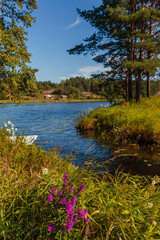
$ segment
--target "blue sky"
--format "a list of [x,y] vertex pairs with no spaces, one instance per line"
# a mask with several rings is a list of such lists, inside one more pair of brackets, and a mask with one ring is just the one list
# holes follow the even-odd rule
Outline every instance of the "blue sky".
[[81,43],[83,39],[92,34],[95,30],[90,24],[86,22],[78,16],[76,9],[77,8],[84,10],[91,9],[93,5],[94,7],[101,5],[101,0],[38,0],[38,10],[34,11],[34,16],[36,16],[36,22],[33,27],[29,29],[28,38],[28,51],[32,54],[31,61],[32,61],[31,66],[39,69],[37,76],[37,81],[46,81],[50,80],[57,83],[68,78],[78,76],[83,76],[87,78],[93,73],[96,73],[103,70],[103,65],[95,63],[89,55],[86,57],[82,55],[70,55],[65,51],[73,47],[76,45]]

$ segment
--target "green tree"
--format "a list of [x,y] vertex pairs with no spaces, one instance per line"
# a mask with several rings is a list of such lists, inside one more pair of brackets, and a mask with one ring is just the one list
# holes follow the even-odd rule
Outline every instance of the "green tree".
[[0,74],[1,72],[0,81],[0,89],[9,96],[10,100],[12,95],[16,92],[24,90],[25,92],[30,90],[36,87],[35,80],[36,80],[35,75],[36,69],[33,69],[29,66],[30,62],[30,54],[28,53],[26,44],[27,38],[26,39],[27,33],[27,28],[31,27],[33,22],[35,22],[35,18],[32,16],[32,12],[37,8],[37,0],[2,0],[0,3],[0,64]]
[[160,18],[160,5],[159,0],[154,0],[150,1],[144,0],[103,0],[101,6],[97,8],[93,8],[92,10],[84,11],[78,10],[78,13],[96,29],[95,33],[91,37],[85,38],[83,43],[67,51],[71,54],[87,54],[88,52],[97,56],[93,58],[96,62],[103,63],[105,67],[110,67],[104,73],[99,76],[115,79],[126,79],[126,96],[127,100],[132,99],[132,79],[135,79],[136,83],[136,100],[140,101],[141,88],[142,80],[147,76],[147,95],[150,95],[149,91],[150,78],[151,74],[155,74],[160,63],[159,59],[160,49],[160,33],[159,28]]
[[[126,15],[128,14],[129,17],[127,23],[131,32],[128,38],[128,42],[130,42],[130,48],[129,53],[130,57],[125,61],[124,65],[132,71],[132,75],[134,73],[136,84],[136,100],[140,102],[140,98],[142,86],[142,80],[147,77],[147,96],[150,97],[150,81],[151,75],[154,76],[160,64],[159,53],[160,55],[160,47],[159,43],[160,39],[160,5],[159,1],[155,0],[150,1],[144,0],[131,0],[126,2],[130,3],[125,7]],[[118,17],[122,16],[124,10],[123,7]],[[117,9],[114,9],[114,13],[116,13]],[[126,22],[124,18],[124,23]]]
[[[92,58],[98,63],[103,63],[107,70],[99,75],[100,78],[120,79],[118,80],[125,79],[126,81],[126,74],[127,70],[122,63],[126,60],[127,52],[127,41],[126,39],[128,35],[128,31],[126,29],[126,24],[123,24],[122,20],[117,20],[117,14],[121,10],[120,5],[125,1],[117,0],[112,1],[108,0],[103,0],[101,6],[97,8],[93,8],[92,10],[84,11],[78,9],[78,13],[96,29],[95,33],[90,37],[86,38],[83,43],[69,50],[68,49],[69,54],[79,54],[83,53],[85,55],[90,52],[93,57],[95,53],[97,56]],[[126,19],[128,16],[123,14],[122,17]],[[118,12],[114,15],[114,9]],[[128,89],[126,89],[127,94],[128,96]]]

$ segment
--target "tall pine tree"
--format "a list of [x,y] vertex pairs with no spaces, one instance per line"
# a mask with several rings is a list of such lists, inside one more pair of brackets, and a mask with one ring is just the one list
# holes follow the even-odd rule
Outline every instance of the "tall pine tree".
[[149,83],[151,74],[155,74],[160,63],[159,58],[159,28],[160,4],[158,0],[146,1],[148,0],[117,0],[115,1],[103,0],[101,6],[88,11],[82,11],[78,10],[79,14],[94,27],[96,28],[96,32],[91,37],[84,39],[85,44],[78,45],[74,48],[69,50],[69,54],[78,54],[82,53],[86,54],[89,52],[92,54],[96,53],[95,61],[103,63],[105,67],[110,67],[110,69],[104,73],[114,78],[122,77],[126,79],[126,96],[127,100],[132,100],[132,78],[136,83],[136,102],[140,101],[141,89],[141,82],[147,75],[147,95],[150,96],[150,90]]

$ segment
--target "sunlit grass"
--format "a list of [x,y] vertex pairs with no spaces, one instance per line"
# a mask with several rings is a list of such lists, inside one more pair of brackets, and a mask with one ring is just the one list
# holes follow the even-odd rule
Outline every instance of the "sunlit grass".
[[114,143],[135,143],[148,145],[151,144],[159,144],[160,140],[160,97],[153,97],[150,99],[142,99],[140,104],[133,103],[123,103],[119,105],[116,105],[106,109],[103,108],[94,110],[88,115],[80,120],[78,124],[78,127],[83,130],[91,130],[99,133],[103,137],[108,140],[110,140]]
[[0,104],[5,104],[16,103],[20,104],[27,103],[39,103],[43,102],[44,103],[65,102],[100,102],[105,101],[106,103],[107,99],[101,98],[103,99],[61,99],[61,98],[57,100],[51,99],[38,98],[36,99],[26,98],[28,99],[15,99],[11,101],[9,100],[0,100]]
[[[88,239],[98,240],[109,239],[134,239],[160,239],[160,216],[159,218],[160,204],[159,200],[160,196],[160,177],[148,178],[128,175],[120,173],[113,176],[109,175],[107,171],[100,174],[101,178],[92,171],[76,168],[66,160],[61,158],[53,151],[46,152],[39,147],[32,145],[25,145],[19,138],[14,144],[10,141],[5,132],[1,129],[0,134],[0,217],[0,239],[27,239],[41,239],[45,240],[54,239],[60,239],[60,235],[48,232],[47,227],[52,220],[56,217],[54,209],[52,209],[50,204],[46,200],[52,186],[57,189],[61,189],[63,183],[62,179],[65,172],[69,175],[69,184],[73,183],[76,188],[83,182],[86,186],[78,201],[83,209],[88,209],[88,216],[91,220],[89,224],[89,229],[90,235]],[[65,239],[87,239],[87,235],[84,236],[83,227],[80,231],[78,227],[73,230],[75,235],[71,232],[66,232]]]

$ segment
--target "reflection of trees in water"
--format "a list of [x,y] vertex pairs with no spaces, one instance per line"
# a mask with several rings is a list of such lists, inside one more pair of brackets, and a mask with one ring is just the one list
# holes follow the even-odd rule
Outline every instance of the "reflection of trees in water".
[[[126,150],[124,154],[122,154],[115,156],[114,155],[116,152],[113,152],[112,148],[106,147],[108,146],[104,144],[105,147],[103,149],[103,144],[101,143],[101,139],[93,133],[88,133],[90,132],[85,133],[79,132],[80,135],[83,135],[84,138],[90,138],[94,139],[96,143],[95,146],[94,150],[92,154],[94,161],[93,160],[91,165],[87,158],[86,159],[85,163],[83,166],[87,167],[92,168],[98,171],[99,170],[105,171],[107,168],[111,174],[115,174],[116,171],[122,171],[126,173],[129,173],[133,175],[149,175],[151,176],[160,175],[160,157],[157,152],[154,157],[152,152],[148,153],[147,150],[141,150],[138,155],[137,157],[134,152],[137,152],[137,149],[132,148],[132,152],[133,153],[128,153],[131,149],[127,148],[121,150]],[[148,160],[144,160],[146,156]]]
[[118,172],[123,172],[128,173],[132,175],[139,175],[144,176],[146,175],[151,176],[160,175],[160,165],[158,162],[151,160],[145,160],[147,161],[138,158],[137,156],[127,154],[123,154],[119,156],[116,156],[110,159],[105,163],[102,162],[103,168],[107,168],[111,174],[115,174],[115,173],[118,169]]

